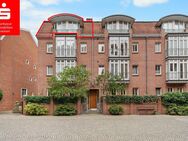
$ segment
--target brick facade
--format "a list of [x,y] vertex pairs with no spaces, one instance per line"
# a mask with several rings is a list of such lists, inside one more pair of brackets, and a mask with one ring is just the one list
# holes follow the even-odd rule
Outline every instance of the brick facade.
[[0,111],[11,110],[15,104],[16,101],[21,101],[21,89],[23,88],[27,89],[28,96],[29,95],[37,95],[37,83],[38,79],[37,72],[38,68],[37,61],[37,48],[36,44],[31,35],[29,31],[23,30],[21,30],[19,36],[7,36],[1,37],[0,44],[0,79],[0,88],[3,92],[3,98],[1,102],[0,103]]
[[[167,61],[171,57],[166,55],[167,51],[167,36],[172,35],[177,32],[169,32],[165,31],[162,27],[163,23],[167,23],[173,21],[176,25],[176,21],[182,22],[185,27],[183,31],[177,33],[177,36],[182,34],[187,37],[188,30],[187,26],[188,22],[188,17],[185,15],[172,15],[162,18],[158,21],[144,22],[146,21],[135,21],[135,19],[131,17],[123,15],[113,15],[105,18],[100,21],[94,21],[91,19],[84,19],[76,15],[70,14],[59,14],[51,17],[46,21],[44,21],[36,36],[38,40],[39,44],[38,55],[39,67],[39,71],[38,92],[42,95],[46,95],[48,86],[47,81],[48,76],[46,74],[46,66],[49,65],[53,66],[53,74],[56,75],[56,60],[59,59],[65,60],[71,58],[58,57],[56,55],[56,47],[57,49],[56,37],[75,37],[76,41],[76,65],[85,65],[87,70],[91,71],[91,78],[90,89],[98,89],[95,83],[95,79],[98,74],[99,65],[104,65],[106,71],[110,71],[109,60],[118,60],[123,61],[125,60],[129,62],[128,76],[129,75],[128,81],[124,81],[127,83],[126,93],[131,96],[133,92],[133,88],[138,88],[139,92],[139,95],[156,95],[157,88],[159,88],[161,94],[167,92],[170,87],[175,91],[179,90],[188,91],[187,76],[188,72],[183,72],[186,78],[183,80],[179,80],[175,81],[167,80],[168,69],[167,68]],[[110,37],[118,37],[121,41],[121,37],[128,37],[128,51],[130,55],[127,57],[110,57]],[[120,26],[123,22],[129,29],[117,30],[108,30],[108,25],[114,22],[118,24],[114,26]],[[53,43],[53,54],[46,53],[46,47],[47,43]],[[74,23],[79,23],[78,29],[66,29],[70,21]],[[81,53],[80,48],[82,43],[87,43],[87,53]],[[101,43],[105,45],[105,49],[104,53],[98,53],[98,44]],[[161,65],[161,74],[156,76],[156,71],[155,69],[156,65]],[[138,53],[132,52],[133,44],[138,42]],[[175,59],[179,60],[183,59],[188,61],[188,54],[183,56],[176,56]],[[160,42],[161,51],[157,53],[155,51],[155,44]],[[138,65],[138,75],[133,75],[133,65]],[[58,30],[59,26],[65,26]],[[98,95],[101,95],[100,91]],[[173,57],[170,59],[174,59]]]

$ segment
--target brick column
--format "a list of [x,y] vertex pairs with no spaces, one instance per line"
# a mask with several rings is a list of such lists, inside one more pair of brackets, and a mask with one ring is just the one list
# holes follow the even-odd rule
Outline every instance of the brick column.
[[78,116],[80,113],[81,115],[82,110],[81,105],[82,107],[81,100],[80,98],[79,98],[76,105],[77,111]]
[[54,111],[54,105],[53,98],[50,99],[49,110],[49,114],[52,115],[53,115]]
[[108,114],[108,106],[106,102],[105,97],[103,97],[102,108],[103,115],[104,114]]
[[26,105],[26,101],[23,99],[22,112],[22,114],[26,115],[26,113],[24,109]]

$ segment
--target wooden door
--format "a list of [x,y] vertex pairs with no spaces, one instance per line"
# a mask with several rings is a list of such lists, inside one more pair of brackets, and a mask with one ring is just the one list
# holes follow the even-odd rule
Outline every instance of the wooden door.
[[97,108],[97,93],[94,91],[90,91],[89,98],[89,106],[90,110],[92,108]]

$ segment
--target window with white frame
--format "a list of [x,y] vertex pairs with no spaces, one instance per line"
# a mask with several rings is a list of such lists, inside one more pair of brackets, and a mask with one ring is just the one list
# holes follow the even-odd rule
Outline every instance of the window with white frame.
[[133,43],[132,46],[132,52],[134,53],[138,53],[138,43]]
[[76,55],[76,41],[75,37],[56,37],[56,57],[75,57]]
[[174,88],[170,87],[168,89],[169,94],[170,93],[174,92]]
[[180,93],[184,92],[183,88],[177,88],[177,92],[181,92]]
[[164,32],[183,32],[185,29],[185,25],[187,25],[183,22],[179,21],[168,21],[170,22],[166,22],[162,24],[162,28],[166,31]]
[[161,88],[156,88],[156,95],[159,96],[161,95]]
[[47,75],[49,76],[53,75],[53,66],[49,65],[48,67],[47,65]]
[[100,75],[104,74],[105,70],[105,69],[104,65],[99,65],[98,71],[98,75]]
[[47,46],[47,53],[53,53],[53,44],[51,43],[47,43],[46,48]]
[[155,74],[157,75],[161,75],[162,66],[160,65],[155,65]]
[[21,91],[21,97],[27,96],[28,94],[28,90],[26,88],[22,88]]
[[133,65],[132,68],[133,72],[131,73],[134,75],[138,75],[139,74],[138,69],[138,65]]
[[105,51],[105,45],[101,43],[99,44],[98,45],[98,53],[104,53]]
[[113,75],[117,75],[121,76],[122,80],[128,80],[129,78],[129,61],[127,60],[110,60],[109,63],[109,72]]
[[76,65],[76,60],[56,60],[56,74],[58,74],[63,71],[65,67],[75,67]]
[[155,53],[160,53],[161,51],[161,43],[160,42],[156,42],[155,45]]
[[87,53],[87,44],[85,43],[81,43],[80,46],[80,52],[83,53]]
[[139,88],[133,88],[132,91],[133,96],[138,96],[139,94]]
[[112,57],[127,57],[129,54],[129,38],[127,37],[110,37],[109,42],[109,56]]

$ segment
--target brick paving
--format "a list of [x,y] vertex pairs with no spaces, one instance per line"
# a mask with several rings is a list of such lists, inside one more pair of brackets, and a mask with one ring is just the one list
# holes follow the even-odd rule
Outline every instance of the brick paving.
[[188,141],[188,117],[170,116],[165,115],[147,116],[129,115],[131,116],[116,116],[98,115],[92,114],[67,117],[43,116],[26,116],[15,114],[0,113],[0,141]]

